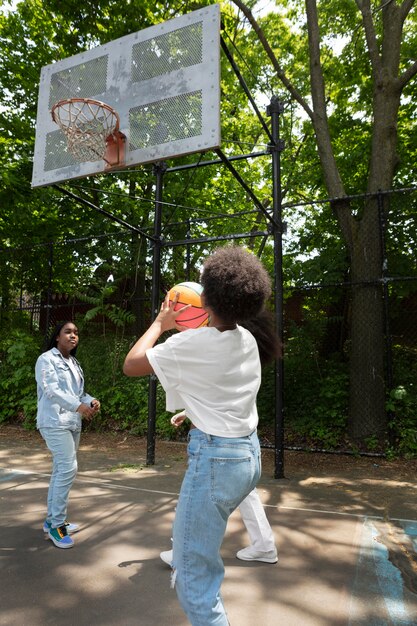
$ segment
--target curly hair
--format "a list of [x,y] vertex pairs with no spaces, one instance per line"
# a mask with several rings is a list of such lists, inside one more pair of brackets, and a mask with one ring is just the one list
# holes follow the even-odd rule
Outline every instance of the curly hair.
[[263,309],[266,301],[271,294],[271,280],[266,270],[259,259],[247,250],[239,246],[229,245],[217,249],[204,263],[201,278],[206,304],[220,317],[227,323],[243,322],[257,316]]

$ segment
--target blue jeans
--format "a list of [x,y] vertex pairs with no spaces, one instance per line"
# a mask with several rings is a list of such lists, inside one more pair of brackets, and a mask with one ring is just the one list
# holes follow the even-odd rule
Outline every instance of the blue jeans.
[[80,439],[80,431],[73,431],[64,429],[52,428],[41,428],[40,433],[53,456],[52,472],[48,491],[47,502],[47,513],[46,520],[55,528],[59,527],[66,521],[69,493],[75,478],[77,471],[77,451]]
[[256,433],[241,438],[227,438],[208,435],[197,429],[192,429],[189,434],[188,453],[188,467],[181,488],[173,529],[173,578],[179,601],[187,616],[193,626],[228,626],[228,621],[220,594],[220,589],[224,574],[224,565],[220,555],[220,550],[229,516],[245,497],[252,491],[259,479],[261,470],[259,441]]

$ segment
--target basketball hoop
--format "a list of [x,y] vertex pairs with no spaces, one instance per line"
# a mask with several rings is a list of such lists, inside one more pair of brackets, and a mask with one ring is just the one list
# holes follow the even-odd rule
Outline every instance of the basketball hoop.
[[124,149],[126,137],[119,129],[120,122],[118,113],[108,104],[93,99],[81,98],[73,98],[58,101],[51,109],[52,120],[59,126],[66,136],[68,150],[76,160],[82,162],[102,159],[106,161],[106,169],[124,164]]

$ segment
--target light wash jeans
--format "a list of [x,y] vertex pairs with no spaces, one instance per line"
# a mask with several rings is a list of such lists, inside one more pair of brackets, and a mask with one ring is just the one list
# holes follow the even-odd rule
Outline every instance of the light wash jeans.
[[224,565],[220,555],[220,550],[229,516],[240,503],[252,490],[260,478],[261,467],[259,442],[256,432],[246,437],[234,438],[227,438],[208,435],[197,429],[192,429],[189,434],[188,453],[188,467],[182,484],[173,527],[173,579],[179,601],[187,616],[193,626],[228,626],[228,621],[220,594],[220,589],[224,574]]
[[55,528],[59,527],[66,521],[69,493],[75,478],[77,471],[77,451],[80,439],[80,431],[73,431],[65,429],[51,428],[43,428],[39,430],[45,442],[53,457],[52,470],[47,499],[47,513],[46,520]]

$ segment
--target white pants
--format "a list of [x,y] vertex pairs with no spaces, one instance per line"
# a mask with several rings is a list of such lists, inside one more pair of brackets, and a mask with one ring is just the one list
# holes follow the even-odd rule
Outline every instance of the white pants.
[[273,533],[265,513],[263,505],[256,489],[253,489],[247,497],[243,500],[239,506],[239,510],[241,514],[243,522],[247,530],[252,546],[258,551],[266,552],[275,550],[275,541]]

